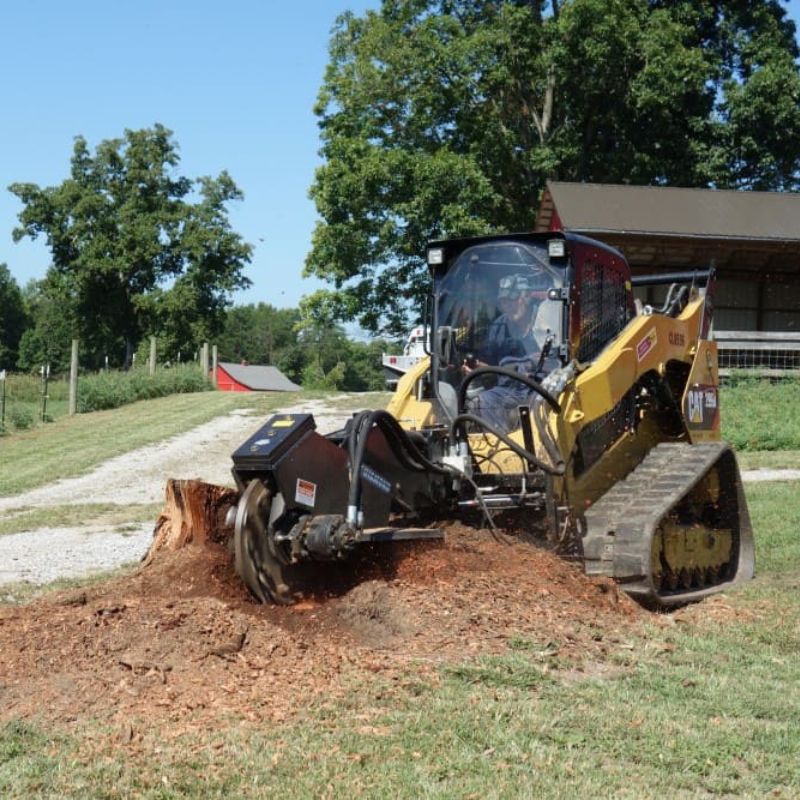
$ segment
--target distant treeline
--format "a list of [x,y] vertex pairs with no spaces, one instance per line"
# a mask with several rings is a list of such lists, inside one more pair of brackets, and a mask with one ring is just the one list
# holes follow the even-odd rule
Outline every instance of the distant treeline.
[[[218,345],[218,360],[275,365],[293,381],[307,388],[325,388],[355,391],[379,390],[385,387],[380,364],[382,352],[392,347],[392,343],[380,339],[367,343],[350,340],[340,326],[302,323],[299,309],[278,309],[267,303],[229,307],[223,312],[221,332],[211,340]],[[0,370],[37,373],[42,364],[50,364],[53,374],[68,372],[73,334],[67,317],[59,313],[59,307],[42,289],[41,282],[32,282],[21,290],[5,265],[0,264]],[[98,370],[104,367],[107,353],[111,367],[121,366],[121,349],[113,339],[105,352],[99,337],[92,348],[81,346],[81,367],[85,370]],[[201,343],[177,351],[173,342],[157,336],[157,358],[159,364],[176,364],[194,360]],[[138,363],[145,363],[149,357],[150,339],[145,335],[138,343],[136,354]]]
[[365,344],[349,341],[341,327],[312,321],[319,317],[293,309],[279,310],[266,303],[230,308],[233,293],[251,284],[244,271],[254,250],[229,224],[228,205],[242,200],[242,193],[226,170],[215,177],[190,178],[177,173],[180,151],[171,131],[158,123],[149,129],[127,130],[120,137],[100,142],[93,151],[81,135],[75,138],[68,179],[47,188],[31,183],[15,183],[7,188],[23,203],[12,238],[44,239],[52,257],[45,277],[20,289],[5,264],[0,264],[0,370],[32,372],[49,363],[54,375],[68,370],[72,339],[80,339],[80,366],[83,371],[123,368],[148,359],[151,335],[156,337],[159,364],[193,362],[202,342],[217,343],[221,360],[277,365],[293,380],[309,388],[381,389],[380,354],[385,342]]
[[324,388],[356,391],[379,390],[385,388],[381,367],[381,353],[392,346],[389,342],[379,339],[366,343],[349,339],[341,327],[333,325],[301,325],[301,315],[298,309],[277,309],[265,303],[232,307],[226,314],[223,332],[216,340],[220,360],[275,365],[293,381],[307,388]]

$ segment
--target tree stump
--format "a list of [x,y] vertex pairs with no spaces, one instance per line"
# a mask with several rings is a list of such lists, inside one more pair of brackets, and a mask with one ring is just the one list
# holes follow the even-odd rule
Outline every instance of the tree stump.
[[143,566],[149,565],[161,550],[178,550],[190,544],[206,545],[210,543],[225,544],[232,534],[232,528],[225,523],[228,510],[238,502],[238,493],[232,489],[195,480],[184,480],[168,479],[165,490],[165,506],[156,523],[153,541],[143,559]]

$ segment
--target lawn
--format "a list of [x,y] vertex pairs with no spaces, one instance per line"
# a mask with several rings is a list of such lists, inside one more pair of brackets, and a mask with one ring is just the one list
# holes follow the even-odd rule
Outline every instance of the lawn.
[[799,683],[800,545],[800,512],[791,483],[748,485],[759,560],[759,577],[742,589],[669,615],[659,615],[639,633],[609,647],[605,662],[566,666],[552,653],[509,638],[506,655],[442,665],[420,672],[412,662],[400,680],[386,681],[378,674],[366,673],[336,704],[321,701],[268,729],[243,728],[221,714],[217,728],[193,734],[147,730],[135,747],[127,746],[99,720],[82,720],[65,730],[53,730],[33,720],[12,720],[0,731],[0,793],[3,797],[222,798],[403,797],[407,798],[608,797],[632,798],[793,797],[800,796],[800,694],[793,690]]
[[[434,665],[409,663],[405,674],[390,682],[377,673],[365,673],[335,702],[320,700],[268,728],[243,727],[221,712],[218,726],[190,734],[175,730],[153,730],[141,719],[142,738],[131,744],[100,719],[82,719],[57,730],[36,719],[11,718],[0,730],[0,796],[12,798],[243,798],[394,797],[403,798],[614,797],[619,798],[800,797],[800,659],[800,511],[795,482],[747,484],[746,489],[756,537],[757,578],[745,587],[668,615],[654,616],[641,632],[609,644],[604,659],[564,664],[553,649],[544,649],[518,638],[508,638],[504,655]],[[67,420],[0,440],[3,455],[13,451],[24,473],[0,476],[0,495],[44,481],[66,451],[86,452],[67,461],[64,469],[83,470],[104,458],[176,433],[247,402],[266,414],[271,399],[205,393],[161,399]],[[723,389],[725,432],[737,436],[748,466],[797,466],[800,432],[791,391],[761,387],[760,396],[748,385]],[[771,427],[777,412],[764,409],[765,393],[777,404],[786,432]],[[791,449],[771,454],[757,449],[767,443]],[[293,676],[277,675],[276,691]],[[100,506],[89,511],[101,515],[110,511]]]

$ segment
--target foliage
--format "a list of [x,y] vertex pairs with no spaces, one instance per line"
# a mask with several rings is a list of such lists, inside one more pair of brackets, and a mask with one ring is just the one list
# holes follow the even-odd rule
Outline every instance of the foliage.
[[26,430],[30,428],[34,425],[35,420],[33,411],[28,407],[15,405],[10,407],[8,414],[8,420],[12,428],[16,430]]
[[225,361],[275,365],[293,381],[309,389],[339,389],[349,391],[379,390],[385,387],[381,367],[381,353],[388,348],[388,343],[379,339],[364,344],[349,338],[341,327],[326,321],[304,319],[298,309],[278,309],[268,304],[260,303],[256,305],[235,306],[227,312],[223,331],[217,340],[219,360]]
[[49,364],[53,373],[69,371],[71,355],[71,342],[79,333],[79,327],[76,320],[73,308],[59,299],[64,293],[58,288],[62,282],[57,274],[52,272],[43,281],[31,281],[25,288],[23,293],[31,318],[31,326],[27,328],[21,338],[17,366],[19,370],[31,372],[37,371],[44,365]]
[[[8,187],[24,204],[13,238],[44,236],[52,255],[52,266],[38,290],[60,311],[70,336],[82,339],[86,363],[99,367],[108,353],[112,364],[128,364],[139,340],[150,332],[166,338],[171,349],[187,348],[218,331],[231,293],[249,283],[242,273],[253,249],[231,230],[225,205],[243,196],[228,174],[194,180],[175,174],[179,164],[178,147],[170,131],[158,124],[150,129],[126,130],[122,138],[102,141],[91,155],[85,138],[76,137],[71,163],[70,177],[57,186],[41,188],[32,183],[16,183]],[[37,315],[36,341],[30,341],[30,357],[48,341],[49,327]]]
[[25,330],[29,323],[28,315],[21,291],[9,271],[6,264],[0,262],[0,370],[10,370],[16,366],[19,344]]
[[208,380],[198,366],[190,364],[167,369],[158,369],[153,376],[144,368],[121,372],[115,371],[99,372],[78,379],[78,411],[82,413],[115,408],[141,400],[177,394],[204,391],[209,389]]
[[306,315],[326,319],[357,319],[364,328],[402,334],[418,312],[428,284],[421,258],[428,239],[529,228],[546,179],[761,189],[800,188],[800,84],[794,26],[776,0],[724,3],[711,1],[579,0],[546,3],[541,0],[383,0],[380,10],[340,16],[330,43],[330,60],[316,106],[325,158],[310,190],[320,215],[305,271],[333,284],[307,299]]
[[336,390],[341,389],[344,377],[345,367],[343,362],[339,361],[326,373],[318,361],[314,360],[307,364],[303,371],[302,378],[302,384],[304,388],[314,390]]
[[267,303],[259,303],[255,305],[240,305],[227,310],[224,327],[220,336],[216,339],[220,360],[238,363],[244,361],[254,364],[276,364],[284,352],[296,344],[297,338],[296,326],[301,318],[297,309],[279,309]]

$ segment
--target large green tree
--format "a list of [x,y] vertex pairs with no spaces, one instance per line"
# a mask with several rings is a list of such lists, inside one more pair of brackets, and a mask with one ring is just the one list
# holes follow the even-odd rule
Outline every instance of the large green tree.
[[242,272],[251,255],[251,246],[232,230],[227,215],[227,204],[243,196],[228,173],[193,180],[178,174],[179,152],[171,131],[158,124],[151,129],[125,130],[123,137],[101,142],[92,154],[84,137],[76,137],[69,176],[60,185],[42,188],[31,183],[16,183],[8,188],[24,203],[13,238],[45,236],[53,260],[43,291],[53,293],[73,320],[85,349],[97,361],[108,353],[114,362],[129,363],[138,341],[147,334],[159,334],[167,338],[172,349],[190,349],[200,339],[213,335],[222,327],[223,313],[233,291],[249,283]]
[[795,27],[777,0],[602,0],[383,0],[380,10],[340,16],[332,36],[329,62],[317,105],[324,161],[310,190],[320,216],[305,271],[333,285],[305,299],[305,313],[327,319],[357,318],[366,328],[397,333],[409,323],[409,309],[418,309],[427,284],[421,257],[426,241],[436,237],[530,228],[546,179],[647,184],[796,190],[800,185],[800,79]]
[[69,369],[71,357],[71,342],[78,334],[80,326],[73,309],[69,292],[59,274],[52,271],[44,280],[32,281],[23,289],[23,295],[30,318],[30,323],[20,340],[17,366],[20,370],[35,371],[48,363],[54,372],[63,372]]
[[0,262],[0,370],[13,369],[17,364],[19,342],[30,323],[29,316],[19,287],[10,272],[6,264]]
[[237,362],[246,361],[255,364],[277,365],[286,351],[297,345],[297,334],[296,327],[300,320],[300,314],[296,308],[277,309],[270,304],[260,303],[246,305],[236,306],[228,310],[223,331],[217,339],[220,360]]
[[340,326],[320,321],[302,320],[300,311],[295,308],[278,309],[269,304],[259,303],[228,308],[223,332],[217,338],[220,360],[275,365],[292,380],[309,388],[335,388],[356,391],[385,388],[381,364],[381,354],[389,345],[380,339],[365,343],[350,340]]

